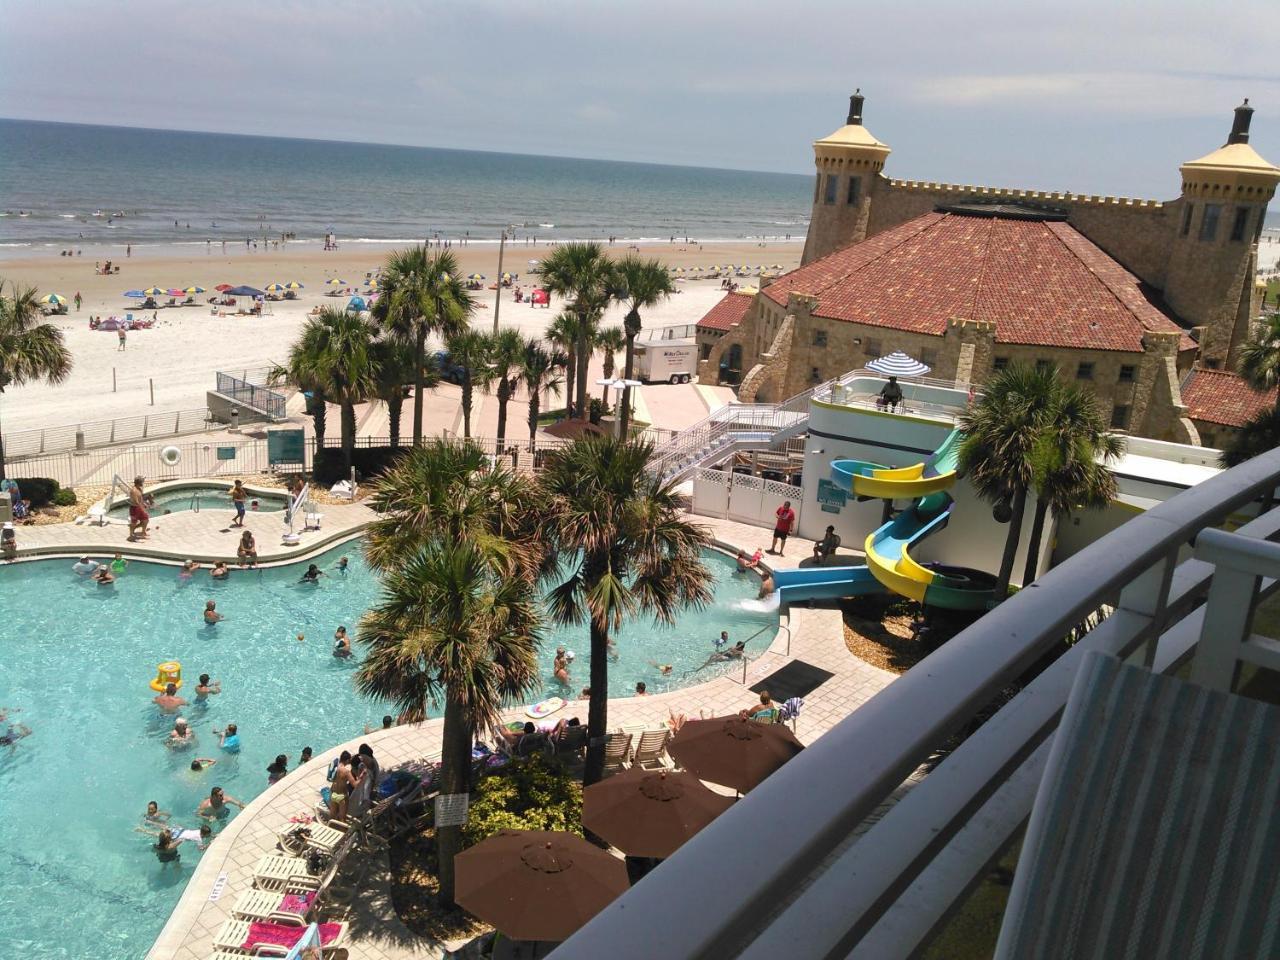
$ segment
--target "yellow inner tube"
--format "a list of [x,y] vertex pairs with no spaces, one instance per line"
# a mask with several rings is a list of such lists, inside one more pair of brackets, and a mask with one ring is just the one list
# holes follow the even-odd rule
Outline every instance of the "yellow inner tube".
[[175,661],[170,661],[158,665],[156,678],[151,681],[149,685],[153,691],[162,693],[166,691],[168,684],[173,683],[176,689],[181,689],[182,683],[181,664]]

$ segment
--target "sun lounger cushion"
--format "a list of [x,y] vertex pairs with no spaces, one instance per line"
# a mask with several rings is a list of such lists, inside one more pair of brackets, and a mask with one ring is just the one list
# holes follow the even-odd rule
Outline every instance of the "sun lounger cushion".
[[[306,927],[295,926],[259,921],[250,923],[248,935],[240,948],[250,952],[259,945],[269,945],[290,948],[305,934]],[[320,923],[319,928],[322,946],[332,943],[341,934],[343,927],[341,923]]]

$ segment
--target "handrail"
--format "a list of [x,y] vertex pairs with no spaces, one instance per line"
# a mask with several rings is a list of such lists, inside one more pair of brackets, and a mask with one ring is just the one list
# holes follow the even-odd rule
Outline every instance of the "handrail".
[[104,514],[109,512],[114,505],[114,496],[117,484],[124,489],[126,500],[129,495],[129,485],[117,474],[113,474],[111,484],[104,500]]
[[[659,866],[659,880],[645,879],[600,913],[556,951],[557,960],[584,960],[607,955],[613,960],[635,960],[655,956],[700,960],[737,956],[762,917],[788,896],[918,765],[1091,612],[1120,594],[1120,606],[1095,633],[1129,630],[1152,641],[1170,615],[1186,616],[1187,610],[1168,607],[1177,554],[1202,529],[1219,525],[1234,511],[1274,489],[1280,479],[1280,450],[1271,451],[1183,492],[1136,517],[1071,558],[976,622],[845,718]],[[831,953],[816,945],[792,956],[846,956],[851,945],[844,941],[869,927],[889,907],[880,865],[867,865],[855,875],[856,888],[841,891],[849,910],[822,922],[842,925],[841,940]],[[947,838],[913,836],[920,860]],[[1008,774],[1023,755],[989,758]],[[637,918],[663,917],[662,924],[646,924],[638,937]]]

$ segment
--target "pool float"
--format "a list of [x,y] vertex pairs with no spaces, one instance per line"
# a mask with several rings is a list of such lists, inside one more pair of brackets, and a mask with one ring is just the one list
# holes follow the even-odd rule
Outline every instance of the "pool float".
[[175,465],[181,461],[181,452],[179,448],[170,444],[162,449],[159,456],[163,463],[170,466]]
[[182,685],[181,664],[175,661],[169,661],[158,665],[156,678],[149,682],[151,689],[160,693],[166,692],[169,683],[173,683],[176,689],[180,689]]
[[526,709],[526,715],[531,718],[536,719],[542,718],[550,715],[561,709],[565,706],[566,701],[559,697],[550,697],[531,706]]

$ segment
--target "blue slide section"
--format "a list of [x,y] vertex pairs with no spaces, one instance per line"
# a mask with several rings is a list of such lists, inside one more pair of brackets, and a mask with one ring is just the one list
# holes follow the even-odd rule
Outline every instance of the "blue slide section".
[[793,603],[815,599],[838,599],[859,595],[888,592],[865,565],[840,567],[816,567],[774,571],[773,575],[780,603]]

